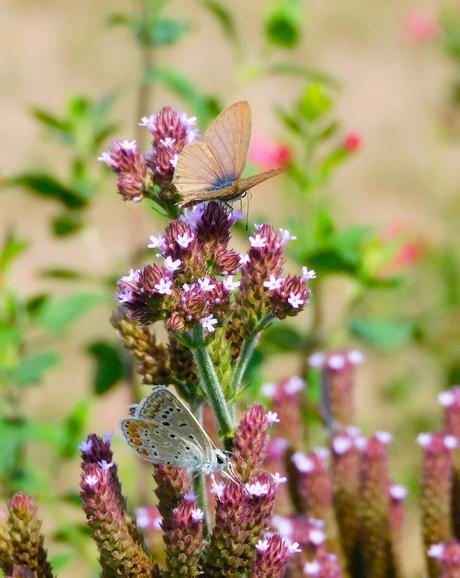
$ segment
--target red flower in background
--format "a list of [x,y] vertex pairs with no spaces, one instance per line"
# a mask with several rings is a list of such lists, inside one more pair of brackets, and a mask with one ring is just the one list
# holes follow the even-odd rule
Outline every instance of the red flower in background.
[[437,37],[440,32],[440,28],[439,24],[434,17],[426,13],[415,11],[406,16],[403,22],[403,26],[406,33],[413,40],[422,43],[427,42]]
[[356,152],[362,148],[363,140],[362,136],[358,133],[354,132],[351,132],[344,136],[343,145],[345,149],[351,152]]
[[280,168],[289,164],[292,159],[292,151],[288,146],[267,141],[265,138],[256,135],[252,140],[249,151],[249,160],[260,167],[265,170],[276,168]]

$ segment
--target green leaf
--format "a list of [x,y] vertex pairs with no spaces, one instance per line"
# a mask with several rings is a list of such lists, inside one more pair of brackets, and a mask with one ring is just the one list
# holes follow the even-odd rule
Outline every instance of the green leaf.
[[7,184],[23,187],[34,194],[57,201],[69,209],[80,209],[87,206],[88,200],[77,191],[60,182],[57,178],[50,174],[43,172],[29,172],[19,174],[7,180]]
[[59,356],[53,352],[44,352],[27,357],[22,360],[17,368],[12,372],[12,380],[17,384],[21,386],[40,382],[43,378],[43,374],[50,368],[56,365],[59,360]]
[[194,87],[190,80],[178,72],[168,69],[154,68],[150,68],[146,73],[145,77],[146,81],[161,84],[185,100],[189,104],[200,119],[201,122],[205,123],[216,114],[216,109],[220,108],[218,103],[215,98],[204,95]]
[[45,306],[39,318],[40,323],[49,331],[53,333],[60,334],[65,332],[69,326],[80,318],[90,310],[96,306],[106,302],[107,299],[105,295],[100,293],[91,293],[78,293],[59,300],[50,300]]
[[68,552],[59,554],[53,556],[50,560],[51,565],[54,572],[59,572],[71,563],[76,560],[77,556],[75,552]]
[[301,4],[300,0],[279,0],[270,11],[266,19],[265,30],[266,36],[269,42],[276,46],[284,48],[294,48],[299,42],[301,38],[301,27],[302,23]]
[[81,440],[84,434],[89,417],[92,405],[91,399],[87,398],[77,403],[73,410],[65,419],[62,425],[62,443],[60,451],[60,455],[65,459],[69,459],[78,454],[78,444]]
[[53,218],[52,223],[52,230],[54,234],[58,237],[63,237],[72,235],[78,233],[84,225],[81,214],[72,212],[65,212]]
[[93,384],[94,392],[98,395],[102,395],[108,391],[122,379],[126,374],[126,369],[123,357],[123,352],[118,344],[100,340],[90,344],[87,349],[94,362],[94,373]]
[[127,26],[131,27],[135,24],[135,20],[130,14],[126,13],[110,13],[105,20],[105,21],[108,26]]
[[216,0],[204,0],[203,4],[213,15],[217,20],[221,26],[228,39],[236,43],[238,39],[235,20],[231,13],[223,3]]
[[315,121],[326,114],[332,108],[333,102],[331,97],[325,87],[321,83],[313,82],[307,85],[302,94],[298,105],[299,111],[306,120],[310,121]]
[[63,268],[58,267],[54,268],[49,268],[40,270],[40,275],[45,278],[55,279],[59,280],[68,281],[79,281],[87,279],[88,277],[87,275],[79,271],[73,269],[62,267]]
[[351,321],[350,326],[350,331],[359,338],[375,347],[386,350],[391,350],[399,348],[409,343],[414,334],[414,324],[400,320],[382,319],[370,319],[358,318]]
[[33,318],[40,314],[44,306],[49,300],[49,295],[44,293],[40,293],[42,294],[35,295],[28,299],[25,304],[26,310],[30,317]]
[[285,324],[279,324],[275,323],[263,332],[260,346],[264,353],[265,354],[287,353],[291,352],[300,351],[304,349],[306,341],[304,337],[299,330],[292,326]]
[[13,233],[6,234],[7,235],[0,253],[0,271],[3,272],[7,271],[16,258],[26,250],[29,244],[24,240],[18,237]]
[[188,23],[184,21],[168,19],[160,19],[155,21],[149,26],[145,26],[140,32],[142,38],[148,40],[149,43],[155,46],[168,45],[174,44],[184,36],[191,26]]

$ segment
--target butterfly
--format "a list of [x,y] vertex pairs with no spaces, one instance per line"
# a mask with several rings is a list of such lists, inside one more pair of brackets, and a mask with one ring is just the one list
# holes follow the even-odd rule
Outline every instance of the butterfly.
[[185,146],[178,158],[173,179],[173,183],[181,199],[177,205],[184,207],[210,200],[230,201],[241,197],[251,188],[283,172],[287,167],[274,169],[252,176],[244,178],[240,177],[246,164],[251,131],[251,107],[245,100],[234,104],[223,111],[212,123],[204,134],[203,142],[195,142]]
[[155,385],[147,396],[139,404],[130,406],[130,417],[120,420],[120,430],[127,443],[140,457],[154,464],[163,464],[173,467],[185,468],[190,471],[208,474],[218,471],[233,479],[231,466],[229,456],[215,446],[201,425],[182,401],[173,392],[163,385]]

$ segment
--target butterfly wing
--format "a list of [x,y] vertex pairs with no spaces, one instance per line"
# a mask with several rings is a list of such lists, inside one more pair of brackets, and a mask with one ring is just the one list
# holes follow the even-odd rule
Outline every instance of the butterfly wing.
[[238,181],[238,195],[240,195],[257,185],[280,174],[285,171],[288,167],[279,168],[270,170],[249,177],[243,178]]
[[206,459],[202,450],[197,444],[180,437],[172,428],[164,428],[152,421],[134,417],[121,420],[120,425],[121,432],[128,445],[142,458],[154,464],[164,464],[173,467],[180,467],[198,471]]
[[232,180],[236,180],[242,173],[245,168],[248,150],[251,131],[252,118],[250,104],[246,101],[241,101],[235,103],[227,108],[214,120],[205,133],[203,142],[207,145],[219,168],[219,175],[221,182],[228,182]]
[[183,203],[188,203],[198,194],[203,194],[214,188],[216,182],[220,181],[220,168],[206,144],[202,143],[193,143],[185,147],[180,154],[177,162],[174,174],[173,181],[176,190],[183,199]]
[[161,431],[165,430],[169,434],[174,433],[178,435],[172,440],[178,439],[195,444],[201,448],[206,458],[210,459],[213,454],[215,447],[213,443],[201,425],[186,406],[175,393],[167,388],[163,385],[157,385],[152,387],[151,391],[137,406],[135,417],[139,419],[144,419],[159,424]]

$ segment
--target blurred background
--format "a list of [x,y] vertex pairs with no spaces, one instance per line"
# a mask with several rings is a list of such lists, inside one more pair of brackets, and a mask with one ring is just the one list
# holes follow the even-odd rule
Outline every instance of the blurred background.
[[[0,213],[3,249],[0,261],[1,320],[0,357],[4,415],[0,430],[0,474],[5,495],[22,488],[45,502],[45,525],[54,529],[60,575],[75,575],[83,558],[90,574],[94,553],[84,534],[82,513],[74,506],[79,474],[77,444],[90,431],[115,430],[134,394],[128,365],[109,321],[115,280],[141,259],[149,235],[160,232],[165,222],[146,204],[125,203],[117,193],[114,177],[96,160],[112,138],[136,138],[148,149],[148,135],[139,131],[138,120],[169,104],[197,117],[202,129],[222,107],[243,98],[253,107],[253,139],[249,166],[253,170],[291,162],[289,174],[256,189],[249,200],[249,221],[288,227],[299,237],[292,255],[292,268],[304,264],[317,269],[313,305],[278,337],[266,337],[253,373],[254,387],[306,370],[306,358],[315,351],[337,347],[359,348],[368,358],[357,374],[358,425],[365,431],[382,429],[394,432],[392,455],[394,477],[410,489],[409,503],[416,501],[420,455],[413,441],[418,432],[440,427],[440,411],[435,405],[436,393],[460,381],[460,293],[458,156],[460,143],[460,5],[437,1],[362,4],[348,0],[326,2],[237,0],[230,3],[205,0],[64,2],[55,0],[2,0],[0,21],[2,139]],[[406,566],[412,576],[421,571],[416,514],[408,512]],[[120,439],[115,441],[122,479],[134,488],[139,474]]]

